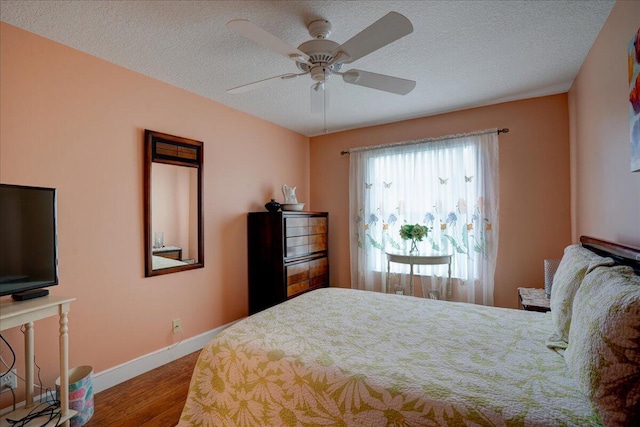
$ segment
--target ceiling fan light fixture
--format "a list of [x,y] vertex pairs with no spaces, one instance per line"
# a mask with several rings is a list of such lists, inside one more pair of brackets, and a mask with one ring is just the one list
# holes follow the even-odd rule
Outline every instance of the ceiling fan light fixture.
[[311,77],[314,81],[323,82],[329,79],[331,75],[332,70],[328,67],[316,66],[311,69],[310,73]]

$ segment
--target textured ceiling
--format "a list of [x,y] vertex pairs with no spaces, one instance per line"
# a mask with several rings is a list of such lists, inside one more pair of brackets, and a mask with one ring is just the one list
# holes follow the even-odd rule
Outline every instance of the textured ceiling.
[[0,19],[5,22],[154,78],[198,94],[308,136],[322,134],[323,115],[310,113],[310,77],[276,81],[272,85],[241,94],[227,94],[226,89],[270,77],[298,71],[293,62],[228,30],[224,24],[233,19],[247,19],[295,47],[310,38],[305,25],[316,19],[328,19],[333,27],[330,39],[341,44],[392,10],[409,17],[414,27],[413,33],[343,68],[355,68],[418,81],[416,87],[409,95],[401,96],[344,83],[337,75],[330,80],[330,106],[327,113],[327,129],[331,132],[390,122],[501,102],[564,92],[568,90],[615,1],[480,1],[160,1],[0,1]]

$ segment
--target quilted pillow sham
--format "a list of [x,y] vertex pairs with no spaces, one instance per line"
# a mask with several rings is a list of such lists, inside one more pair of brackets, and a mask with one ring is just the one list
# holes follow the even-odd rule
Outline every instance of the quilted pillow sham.
[[570,372],[578,382],[582,392],[590,398],[598,415],[605,426],[640,426],[640,276],[635,275],[631,268],[623,266],[600,267],[587,274],[574,299],[574,313],[569,336],[569,343],[564,356]]
[[566,348],[569,338],[569,333],[571,322],[574,296],[586,274],[598,266],[614,265],[613,259],[602,257],[577,244],[568,246],[565,251],[554,277],[551,292],[550,306],[555,332],[546,343],[550,347]]

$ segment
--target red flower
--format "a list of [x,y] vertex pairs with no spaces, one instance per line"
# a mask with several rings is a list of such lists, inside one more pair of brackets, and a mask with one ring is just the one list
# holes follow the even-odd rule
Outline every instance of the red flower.
[[632,87],[630,92],[629,99],[635,114],[640,114],[640,72],[636,77],[635,83]]
[[636,63],[640,64],[640,28],[639,28],[634,41],[635,53]]

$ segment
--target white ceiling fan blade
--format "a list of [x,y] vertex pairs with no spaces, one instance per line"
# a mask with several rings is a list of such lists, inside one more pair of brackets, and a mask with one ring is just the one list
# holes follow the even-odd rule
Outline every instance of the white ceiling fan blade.
[[324,82],[318,82],[311,86],[310,94],[311,102],[311,114],[318,114],[322,113],[329,108],[330,91],[326,81]]
[[309,59],[305,53],[297,49],[247,20],[233,20],[226,23],[227,27],[240,35],[253,41],[290,59],[299,60],[303,62]]
[[343,80],[347,83],[366,87],[376,89],[401,95],[405,95],[412,91],[416,85],[415,81],[390,76],[376,73],[353,69],[342,74]]
[[[292,79],[302,74],[293,74],[289,73],[269,78],[246,84],[232,88],[227,90],[227,93],[235,94],[238,93],[243,93],[255,89],[262,87],[267,86],[277,80],[281,80]],[[308,73],[303,73],[304,74]]]
[[344,60],[338,61],[344,63],[351,63],[364,56],[391,43],[396,40],[409,34],[413,31],[413,27],[410,21],[404,16],[396,12],[391,12],[386,15],[356,35],[340,46],[333,52],[334,57],[341,51],[350,56]]

